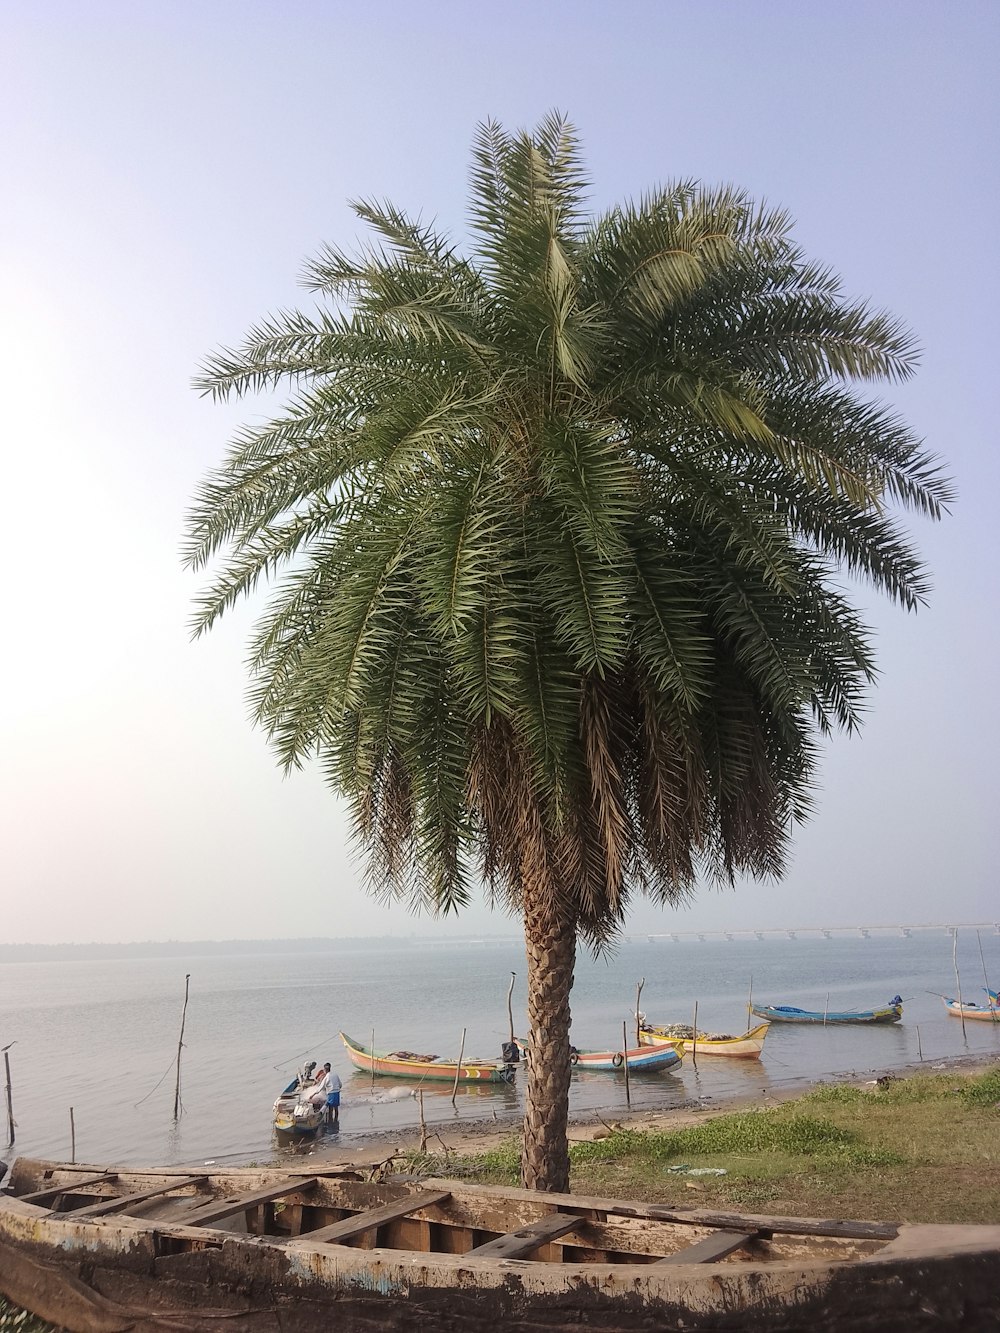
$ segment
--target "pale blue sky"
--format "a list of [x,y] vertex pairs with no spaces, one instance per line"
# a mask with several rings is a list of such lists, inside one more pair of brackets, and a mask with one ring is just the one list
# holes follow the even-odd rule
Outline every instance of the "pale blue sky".
[[[314,773],[283,779],[246,717],[242,663],[248,613],[193,646],[186,633],[194,582],[178,566],[183,513],[202,472],[221,458],[231,427],[251,408],[215,408],[189,389],[200,358],[272,308],[308,300],[295,286],[302,261],[325,241],[347,244],[359,233],[346,199],[385,195],[461,234],[469,143],[480,119],[530,126],[554,106],[570,115],[584,139],[597,207],[678,175],[733,182],[790,209],[806,251],[838,267],[849,290],[887,307],[915,328],[925,350],[920,373],[891,399],[950,465],[961,497],[951,520],[913,528],[935,576],[933,605],[915,617],[873,602],[883,677],[864,736],[831,746],[815,820],[800,836],[785,883],[704,895],[676,917],[639,909],[637,929],[989,920],[1000,914],[996,883],[998,714],[996,373],[999,5],[992,3],[852,2],[414,3],[6,3],[0,4],[2,422],[6,509],[0,595],[4,619],[0,753],[1,939],[21,941],[400,933],[440,928],[362,897],[337,807]],[[511,930],[476,910],[447,931]]]

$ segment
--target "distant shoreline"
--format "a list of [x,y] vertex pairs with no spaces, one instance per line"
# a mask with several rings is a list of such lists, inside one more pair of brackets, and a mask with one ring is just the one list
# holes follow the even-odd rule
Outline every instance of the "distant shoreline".
[[[524,939],[516,926],[513,931],[493,934],[480,931],[458,936],[433,933],[388,934],[376,936],[310,937],[267,939],[239,939],[58,943],[0,943],[0,963],[75,961],[111,961],[135,959],[323,953],[399,948],[435,948],[494,947],[521,945]],[[673,944],[724,940],[731,942],[790,940],[814,936],[836,938],[855,936],[878,938],[976,930],[1000,935],[1000,923],[992,922],[902,924],[898,925],[800,926],[793,930],[786,927],[681,929],[651,933],[643,930],[625,931],[621,943]]]

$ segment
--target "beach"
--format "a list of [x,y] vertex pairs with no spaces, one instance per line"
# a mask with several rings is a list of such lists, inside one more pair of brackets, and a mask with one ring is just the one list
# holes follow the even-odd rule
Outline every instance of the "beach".
[[[618,1112],[611,1119],[597,1113],[571,1116],[567,1134],[571,1144],[595,1141],[622,1127],[636,1131],[669,1132],[733,1112],[770,1107],[792,1101],[820,1087],[841,1084],[858,1088],[875,1087],[879,1076],[900,1079],[922,1074],[951,1071],[968,1078],[1000,1066],[1000,1055],[969,1054],[931,1062],[922,1061],[880,1072],[853,1073],[834,1080],[806,1081],[797,1086],[784,1085],[757,1095],[739,1095],[694,1101],[662,1111],[641,1110]],[[322,1140],[309,1154],[310,1162],[328,1169],[337,1166],[370,1170],[422,1151],[420,1123],[368,1137],[364,1143],[347,1149]],[[450,1127],[428,1126],[426,1151],[430,1156],[463,1158],[489,1152],[520,1132],[520,1124],[498,1125],[492,1118]]]

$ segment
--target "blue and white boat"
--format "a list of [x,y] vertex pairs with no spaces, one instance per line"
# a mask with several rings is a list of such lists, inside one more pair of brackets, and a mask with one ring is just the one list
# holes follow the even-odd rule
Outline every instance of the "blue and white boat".
[[754,1005],[751,1010],[756,1016],[775,1022],[829,1025],[834,1024],[880,1024],[895,1023],[902,1019],[903,999],[898,994],[883,1008],[866,1010],[834,1011],[811,1011],[787,1005],[778,1006]]

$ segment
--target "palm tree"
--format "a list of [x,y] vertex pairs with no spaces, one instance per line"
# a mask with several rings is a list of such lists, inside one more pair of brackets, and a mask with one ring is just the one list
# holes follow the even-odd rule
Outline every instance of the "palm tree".
[[204,630],[264,578],[276,591],[251,643],[254,714],[286,769],[317,757],[332,788],[348,800],[374,891],[402,895],[437,914],[460,910],[481,882],[496,905],[523,916],[532,1040],[522,1166],[527,1187],[567,1188],[570,995],[578,939],[598,951],[612,943],[637,892],[668,905],[685,898],[699,879],[779,875],[793,826],[809,812],[822,733],[856,727],[874,669],[865,628],[838,582],[857,575],[909,608],[925,597],[925,573],[889,509],[908,507],[937,518],[949,500],[948,484],[908,427],[849,383],[904,379],[915,365],[913,341],[893,320],[843,296],[837,276],[801,255],[784,212],[759,206],[737,190],[676,183],[592,218],[586,214],[579,147],[568,123],[551,115],[530,135],[482,125],[473,146],[470,253],[388,204],[355,204],[376,241],[356,256],[329,247],[307,266],[304,285],[320,299],[315,313],[285,312],[252,328],[242,348],[213,355],[198,384],[217,398],[289,386],[290,399],[270,422],[240,432],[222,466],[202,484],[190,518],[188,564],[223,558],[200,602],[196,629]]

